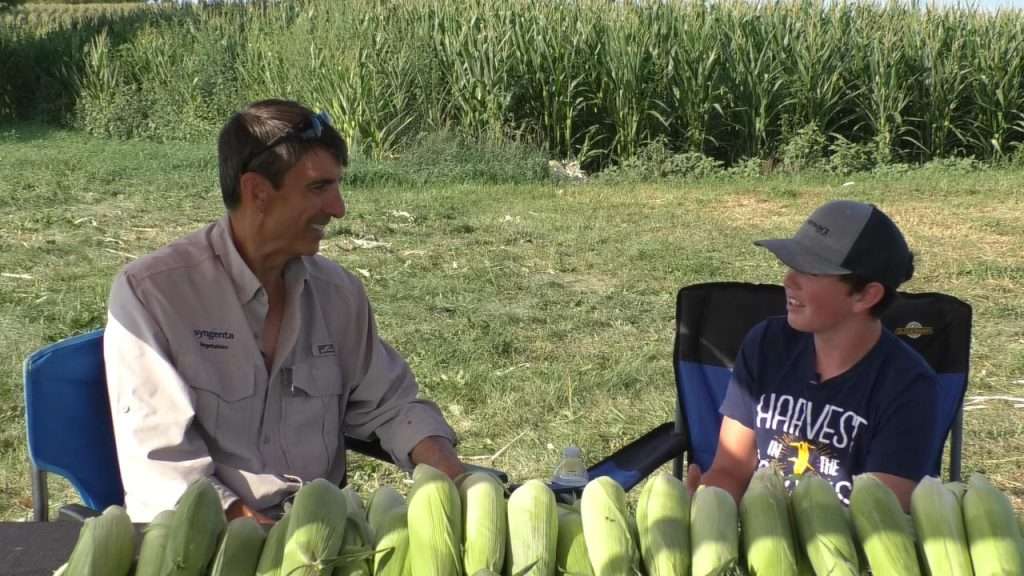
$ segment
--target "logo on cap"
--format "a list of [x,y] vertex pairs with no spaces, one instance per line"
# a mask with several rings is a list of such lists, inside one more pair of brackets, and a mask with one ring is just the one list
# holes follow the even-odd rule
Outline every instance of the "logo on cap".
[[821,235],[826,236],[830,233],[830,228],[821,224],[817,222],[812,219],[808,219],[807,222],[815,231]]

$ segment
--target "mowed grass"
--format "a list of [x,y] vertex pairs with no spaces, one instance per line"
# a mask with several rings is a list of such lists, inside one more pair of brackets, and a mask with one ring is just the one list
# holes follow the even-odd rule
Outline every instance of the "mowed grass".
[[[918,273],[907,290],[949,292],[973,304],[975,317],[970,396],[1022,396],[1024,369],[1024,173],[1005,169],[967,173],[937,169],[896,176],[806,177],[787,176],[697,183],[473,185],[430,184],[416,187],[345,187],[349,215],[333,223],[321,251],[364,278],[383,334],[410,361],[425,395],[439,404],[461,437],[460,453],[469,461],[504,469],[517,481],[551,474],[563,445],[577,443],[592,462],[673,416],[672,358],[674,295],[682,284],[717,280],[780,282],[783,270],[769,254],[751,245],[753,239],[790,234],[813,207],[830,198],[849,197],[878,203],[902,225],[918,255]],[[23,412],[21,363],[32,350],[64,337],[103,326],[109,281],[121,265],[221,216],[214,146],[112,141],[18,124],[0,131],[0,520],[26,519],[32,514]],[[1024,510],[1024,411],[1007,401],[990,400],[965,414],[965,472],[984,471]],[[364,491],[384,482],[399,485],[403,477],[391,467],[356,458],[351,478]],[[77,498],[63,482],[54,480],[55,505]],[[363,168],[355,161],[352,178]]]

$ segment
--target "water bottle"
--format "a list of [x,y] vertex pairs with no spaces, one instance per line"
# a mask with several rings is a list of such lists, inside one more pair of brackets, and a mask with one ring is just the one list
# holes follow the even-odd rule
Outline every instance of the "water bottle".
[[552,478],[552,482],[559,485],[567,487],[582,487],[586,485],[588,481],[588,475],[581,451],[578,447],[570,445],[565,448],[560,462],[557,467]]

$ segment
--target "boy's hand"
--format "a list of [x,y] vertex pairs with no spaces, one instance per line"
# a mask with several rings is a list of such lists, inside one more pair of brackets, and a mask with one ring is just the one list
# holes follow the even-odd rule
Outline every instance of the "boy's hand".
[[687,488],[691,496],[697,489],[701,482],[702,474],[700,467],[697,464],[693,463],[688,466],[686,481]]

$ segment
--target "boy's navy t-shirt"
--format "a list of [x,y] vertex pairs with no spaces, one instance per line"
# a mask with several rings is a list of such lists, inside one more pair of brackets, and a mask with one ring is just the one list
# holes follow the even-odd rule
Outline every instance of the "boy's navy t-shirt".
[[919,354],[884,328],[877,344],[858,363],[844,373],[821,383],[816,370],[813,335],[790,327],[785,317],[772,317],[754,327],[744,338],[720,412],[756,431],[758,467],[777,465],[786,477],[814,474],[830,481],[840,499],[848,505],[854,475],[866,472],[883,472],[917,481],[930,472],[938,452],[937,416],[938,406],[938,381],[934,372]]

